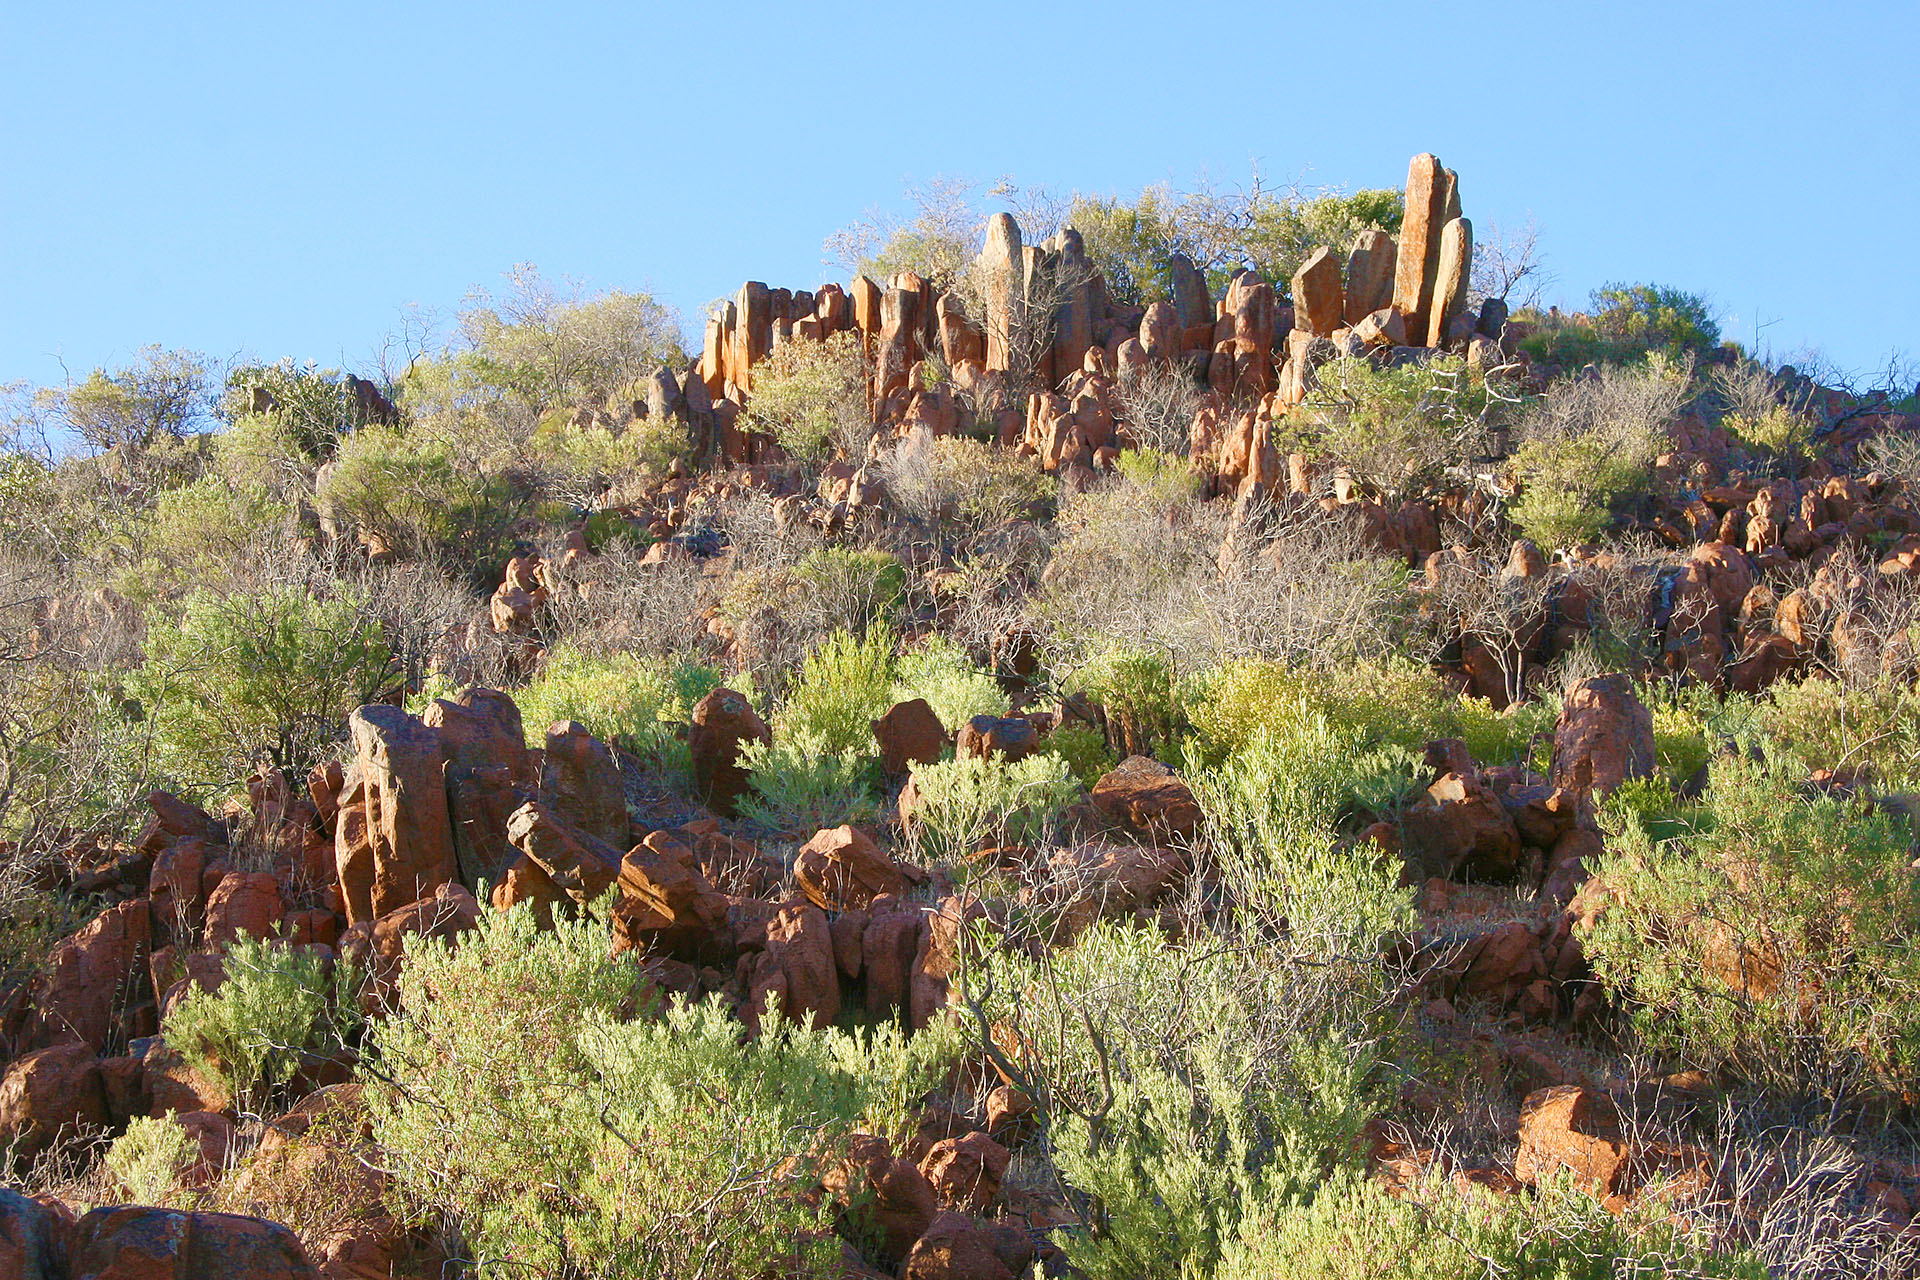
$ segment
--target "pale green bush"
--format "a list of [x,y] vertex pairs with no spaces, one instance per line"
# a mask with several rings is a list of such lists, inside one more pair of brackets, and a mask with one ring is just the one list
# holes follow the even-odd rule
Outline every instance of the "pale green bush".
[[1309,1198],[1267,1207],[1244,1222],[1219,1271],[1217,1280],[1262,1280],[1282,1276],[1304,1280],[1482,1280],[1492,1274],[1572,1280],[1614,1280],[1624,1274],[1656,1276],[1763,1278],[1767,1271],[1748,1257],[1716,1255],[1707,1245],[1684,1236],[1655,1204],[1617,1216],[1591,1197],[1560,1183],[1543,1187],[1537,1197],[1462,1190],[1439,1178],[1396,1197],[1371,1180],[1344,1174],[1324,1182]]
[[369,1033],[381,1070],[368,1085],[376,1138],[416,1219],[456,1221],[478,1255],[533,1274],[595,1276],[825,1275],[839,1259],[830,1207],[807,1194],[845,1137],[855,1129],[902,1137],[907,1109],[944,1073],[955,1044],[937,1031],[908,1039],[891,1027],[860,1035],[769,1020],[749,1039],[719,1002],[664,1007],[645,992],[635,956],[610,957],[604,927],[562,920],[542,931],[529,910],[485,913],[477,928],[453,942],[410,939],[397,1013]]
[[821,752],[804,743],[777,741],[771,744],[748,741],[739,751],[740,763],[749,770],[750,792],[739,799],[742,816],[771,831],[807,836],[820,829],[848,823],[863,824],[872,821],[877,811],[876,791],[880,781],[877,757],[872,752],[854,749],[833,753]]
[[804,658],[799,675],[790,686],[771,726],[776,737],[813,753],[878,755],[871,722],[885,713],[894,701],[892,669],[893,636],[887,628],[874,626],[859,638],[846,631],[836,632]]
[[866,441],[872,432],[872,415],[868,406],[869,365],[859,334],[842,331],[822,342],[786,341],[754,370],[748,417],[755,427],[773,436],[790,455],[809,462],[818,461],[837,453],[858,463],[865,459]]
[[185,599],[177,617],[157,607],[149,612],[144,664],[129,676],[128,687],[150,722],[159,770],[187,791],[208,796],[230,788],[263,761],[301,776],[331,743],[341,740],[349,711],[376,698],[392,682],[391,657],[370,597],[344,583],[322,598],[289,584],[221,595],[201,589]]
[[930,860],[964,859],[988,844],[1031,843],[1042,840],[1063,808],[1078,796],[1079,784],[1065,761],[1055,755],[1042,752],[1011,763],[1001,756],[957,756],[937,763],[918,765],[912,773],[912,785],[919,798],[911,810],[910,841],[920,857]]
[[617,745],[674,779],[691,778],[691,760],[683,734],[694,707],[705,695],[726,682],[718,670],[698,663],[668,661],[634,654],[592,655],[563,644],[550,652],[538,675],[514,694],[530,746],[544,747],[546,731],[553,723],[571,719],[585,725],[595,736]]
[[272,1107],[288,1100],[284,1093],[308,1053],[340,1053],[351,1039],[358,1021],[357,972],[344,962],[334,966],[311,951],[276,941],[242,936],[224,954],[225,979],[212,994],[195,985],[167,1012],[161,1032],[170,1046],[223,1082],[240,1108],[262,1115],[278,1114]]
[[1681,835],[1659,840],[1640,822],[1619,824],[1595,873],[1605,890],[1604,905],[1583,938],[1596,975],[1632,1011],[1634,1026],[1649,1046],[1688,1066],[1782,1087],[1843,1088],[1863,1074],[1895,1088],[1910,1088],[1920,1075],[1920,887],[1910,867],[1913,840],[1907,824],[1866,801],[1803,792],[1792,762],[1759,763],[1732,753],[1714,761],[1708,793]]
[[953,732],[978,715],[1004,715],[1008,706],[1007,697],[991,674],[975,666],[963,647],[937,632],[900,656],[895,663],[894,697],[898,702],[922,697],[931,707],[944,727]]
[[189,1132],[168,1113],[164,1118],[132,1117],[125,1131],[112,1142],[103,1160],[109,1172],[113,1175],[128,1203],[161,1207],[188,1207],[181,1202],[180,1174],[198,1157],[198,1149]]

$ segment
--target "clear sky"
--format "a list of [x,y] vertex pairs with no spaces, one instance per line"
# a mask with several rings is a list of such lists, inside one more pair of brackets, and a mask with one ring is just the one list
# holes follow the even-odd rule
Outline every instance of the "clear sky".
[[1402,184],[1409,155],[1429,149],[1456,170],[1475,227],[1537,220],[1559,301],[1577,303],[1606,280],[1655,281],[1708,294],[1731,335],[1790,354],[1810,345],[1853,370],[1920,353],[1915,223],[1920,216],[1920,3],[1297,4],[776,4],[210,3],[136,4],[0,0],[0,380],[50,381],[129,358],[143,343],[364,368],[410,302],[449,315],[472,285],[493,286],[518,261],[605,287],[645,289],[680,309],[691,330],[704,303],[752,278],[797,288],[821,282],[823,238],[872,207],[900,206],[904,183],[945,174],[1107,193],[1204,174],[1239,180],[1256,160],[1270,176],[1351,187]]

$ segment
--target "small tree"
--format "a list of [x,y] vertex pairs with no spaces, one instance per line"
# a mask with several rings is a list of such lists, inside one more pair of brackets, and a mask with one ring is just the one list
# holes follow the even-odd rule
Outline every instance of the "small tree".
[[820,343],[797,341],[783,343],[755,373],[749,415],[755,426],[773,436],[788,453],[806,462],[818,462],[836,452],[858,465],[864,458],[872,427],[867,388],[872,374],[858,334],[843,331]]
[[136,363],[112,372],[97,367],[81,383],[43,393],[46,400],[91,447],[104,450],[125,446],[146,448],[165,437],[182,438],[204,421],[209,411],[210,373],[206,358],[190,351],[170,351],[152,344],[142,350]]

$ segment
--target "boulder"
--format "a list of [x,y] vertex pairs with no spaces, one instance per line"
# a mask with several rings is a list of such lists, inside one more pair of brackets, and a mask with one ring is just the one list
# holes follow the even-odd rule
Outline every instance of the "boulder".
[[1308,331],[1319,337],[1329,337],[1344,324],[1345,299],[1341,259],[1330,249],[1323,246],[1306,259],[1292,279],[1292,286],[1296,328]]
[[981,1214],[997,1198],[1010,1158],[1007,1148],[984,1132],[973,1132],[935,1142],[918,1166],[933,1186],[943,1204],[970,1214]]
[[663,831],[652,833],[621,860],[617,882],[622,897],[616,911],[616,935],[628,945],[694,960],[725,930],[729,911],[726,897],[715,889],[699,868],[694,850]]
[[1039,748],[1038,734],[1033,722],[1022,717],[995,717],[988,714],[974,717],[958,731],[956,749],[958,755],[982,757],[998,754],[1010,763],[1026,758]]
[[29,1161],[61,1140],[77,1136],[81,1130],[105,1128],[109,1118],[99,1060],[90,1046],[70,1042],[31,1052],[10,1063],[0,1081],[0,1150],[9,1150],[16,1160]]
[[806,897],[818,907],[835,912],[867,907],[880,894],[900,894],[906,885],[900,869],[866,834],[847,824],[833,829],[820,831],[799,850],[794,863],[794,879]]
[[1566,1169],[1577,1186],[1600,1199],[1624,1191],[1631,1159],[1614,1104],[1603,1094],[1582,1085],[1561,1085],[1530,1093],[1522,1102],[1519,1125],[1519,1145],[1514,1164],[1514,1176],[1523,1184],[1536,1185],[1543,1176]]
[[[378,703],[356,709],[348,723],[356,754],[353,769],[364,814],[364,839],[370,867],[360,868],[352,884],[345,864],[339,867],[349,924],[371,919],[432,894],[440,886],[456,879],[457,873],[439,732],[399,708]],[[372,876],[362,892],[359,882],[369,870]]]
[[703,800],[718,813],[733,817],[737,800],[749,787],[748,771],[739,763],[740,748],[749,741],[771,743],[771,732],[742,694],[722,687],[707,694],[693,710],[688,738],[695,787]]
[[1189,872],[1184,856],[1171,849],[1092,841],[1056,853],[1048,865],[1048,882],[1036,889],[1022,890],[1022,898],[1034,898],[1057,919],[1056,934],[1064,939],[1076,936],[1100,918],[1121,916],[1154,903]]
[[890,776],[905,774],[913,765],[937,761],[951,738],[926,699],[916,698],[892,706],[883,716],[870,723],[880,751],[883,770]]
[[1501,880],[1513,876],[1523,849],[1515,823],[1457,740],[1441,740],[1428,746],[1428,761],[1445,770],[1400,817],[1402,848],[1410,864],[1429,877]]
[[461,883],[477,894],[484,885],[499,885],[516,855],[506,836],[506,823],[512,812],[528,799],[540,780],[533,753],[526,747],[521,714],[507,694],[478,686],[463,690],[452,699],[435,699],[422,715],[423,722],[438,732],[446,769],[446,784],[456,863]]
[[841,1000],[832,932],[825,914],[806,902],[792,902],[780,908],[766,927],[766,947],[751,963],[748,1006],[743,1012],[744,1021],[757,1033],[762,1019],[776,999],[783,1017],[798,1022],[810,1018],[815,1026],[830,1026],[840,1014]]
[[901,1272],[901,1280],[1014,1280],[1013,1274],[1001,1259],[992,1235],[962,1214],[943,1211],[911,1248]]
[[629,821],[620,769],[612,749],[575,721],[557,722],[547,730],[542,785],[547,802],[568,825],[616,849],[626,845],[629,835]]
[[286,1280],[321,1280],[300,1242],[285,1226],[257,1218],[221,1213],[203,1213],[134,1206],[100,1208],[86,1214],[75,1227],[71,1280]]
[[569,825],[543,803],[532,800],[513,813],[507,826],[510,843],[540,868],[560,890],[580,905],[590,905],[617,882],[622,857],[614,847]]
[[1428,333],[1439,263],[1440,235],[1449,215],[1450,175],[1434,155],[1425,152],[1411,159],[1406,189],[1402,225],[1397,244],[1392,303],[1406,319],[1408,332],[1422,340]]
[[285,913],[277,879],[273,874],[262,872],[251,873],[229,872],[222,878],[207,899],[206,916],[206,942],[210,946],[225,948],[244,934],[261,940],[273,936]]
[[1651,711],[1639,699],[1628,676],[1615,674],[1583,679],[1569,690],[1555,729],[1550,768],[1551,781],[1559,788],[1605,796],[1626,779],[1650,776],[1656,763]]
[[1134,834],[1154,842],[1190,842],[1198,831],[1203,816],[1191,791],[1172,768],[1148,757],[1135,755],[1127,758],[1097,781],[1091,792],[1091,804],[1108,820]]
[[74,1222],[66,1213],[10,1189],[0,1188],[0,1275],[16,1280],[67,1280]]
[[[1357,326],[1368,316],[1377,314],[1390,306],[1394,287],[1395,247],[1392,235],[1380,229],[1359,232],[1348,256],[1345,285],[1343,318],[1348,325]],[[1404,323],[1400,339],[1393,345],[1404,345]]]
[[199,937],[204,923],[207,892],[203,876],[209,857],[209,848],[203,839],[190,837],[174,841],[155,854],[149,875],[148,890],[154,925],[165,938],[189,943]]
[[872,902],[860,940],[859,955],[865,978],[865,1008],[870,1017],[896,1017],[910,1030],[924,1029],[947,1000],[947,983],[934,973],[934,940],[929,911],[886,895]]
[[838,1207],[842,1234],[852,1239],[873,1240],[893,1263],[903,1262],[916,1242],[927,1232],[939,1211],[937,1192],[913,1162],[897,1157],[885,1137],[857,1133],[849,1138],[847,1155],[829,1168],[822,1179],[822,1186]]
[[16,1048],[29,1049],[79,1041],[98,1053],[117,1035],[128,1039],[138,1033],[134,1015],[145,1002],[140,994],[149,986],[149,958],[152,940],[150,907],[146,899],[134,899],[105,909],[79,932],[55,945],[42,969],[29,986],[30,1012]]

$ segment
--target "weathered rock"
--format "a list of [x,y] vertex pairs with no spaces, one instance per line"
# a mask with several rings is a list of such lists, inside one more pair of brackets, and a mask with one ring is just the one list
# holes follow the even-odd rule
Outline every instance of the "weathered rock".
[[1590,790],[1598,796],[1605,796],[1626,779],[1650,776],[1656,762],[1651,713],[1636,694],[1629,676],[1615,674],[1584,679],[1569,690],[1555,729],[1550,774],[1554,786],[1573,791]]
[[107,908],[77,933],[55,945],[45,965],[29,986],[30,1012],[18,1044],[21,1049],[77,1042],[99,1053],[115,1035],[131,1039],[133,1015],[148,981],[152,928],[149,904],[138,898]]
[[84,1216],[75,1229],[72,1280],[278,1280],[321,1280],[297,1238],[284,1226],[258,1218],[229,1214],[186,1212],[167,1209],[127,1206],[96,1209]]
[[575,721],[557,722],[547,730],[542,783],[547,802],[568,825],[617,849],[625,845],[629,835],[629,820],[619,765],[610,747],[592,736],[585,726]]
[[1034,891],[1023,891],[1023,897],[1034,897],[1057,918],[1056,935],[1064,939],[1074,937],[1102,917],[1117,917],[1152,904],[1189,872],[1188,863],[1176,850],[1096,842],[1087,842],[1055,854],[1048,864],[1049,882]]
[[704,801],[717,813],[732,817],[738,799],[749,787],[749,775],[738,759],[741,747],[748,742],[771,743],[771,732],[742,694],[722,687],[706,695],[694,709],[688,737],[695,786]]
[[[1345,287],[1343,316],[1347,324],[1356,326],[1365,318],[1389,307],[1393,296],[1395,265],[1395,245],[1391,235],[1380,229],[1359,232],[1348,256]],[[1396,345],[1404,344],[1404,337]]]
[[359,882],[366,869],[351,877],[344,860],[339,868],[349,924],[368,920],[432,894],[440,886],[456,879],[457,873],[439,732],[397,707],[374,703],[357,709],[348,720],[356,755],[353,769],[364,811],[364,834],[372,878],[362,895]]
[[925,1234],[939,1212],[937,1193],[913,1162],[896,1157],[886,1138],[857,1133],[849,1139],[847,1156],[828,1169],[821,1183],[838,1207],[843,1233],[851,1238],[876,1241],[892,1262],[904,1262],[915,1243]]
[[847,824],[833,829],[819,831],[797,853],[794,865],[795,882],[811,902],[825,910],[840,911],[865,908],[880,894],[900,894],[906,885],[900,870],[869,836]]
[[0,1150],[9,1150],[16,1160],[29,1161],[61,1140],[78,1137],[83,1129],[103,1129],[109,1118],[99,1060],[91,1046],[69,1042],[29,1053],[15,1060],[0,1079]]
[[1321,337],[1329,337],[1344,324],[1345,298],[1340,259],[1324,245],[1307,258],[1292,279],[1292,288],[1296,329],[1303,329]]
[[423,722],[438,732],[446,769],[446,784],[455,855],[461,883],[477,894],[482,885],[499,885],[515,855],[506,837],[506,821],[539,782],[539,772],[527,747],[520,712],[508,694],[481,687],[469,687],[450,699],[437,699],[423,712]]
[[1091,793],[1091,804],[1111,821],[1140,837],[1157,842],[1188,842],[1197,834],[1202,814],[1190,789],[1172,768],[1146,756],[1129,756],[1095,783]]
[[1026,758],[1038,749],[1038,734],[1032,722],[1022,717],[1000,717],[982,715],[974,717],[960,729],[956,739],[957,755],[983,757],[998,754],[1010,763]]
[[1406,320],[1409,334],[1424,336],[1429,332],[1438,266],[1440,237],[1447,218],[1449,188],[1455,190],[1435,155],[1424,152],[1410,161],[1401,229],[1397,244],[1393,304]]
[[980,261],[986,299],[986,367],[990,372],[1010,369],[1017,334],[1014,328],[1024,307],[1024,289],[1023,250],[1020,229],[1012,215],[1002,212],[989,219]]
[[912,1246],[901,1272],[901,1280],[1014,1280],[1013,1275],[1000,1259],[991,1236],[963,1214],[943,1211]]
[[1605,1095],[1580,1085],[1562,1085],[1530,1093],[1522,1103],[1519,1128],[1519,1148],[1515,1156],[1514,1177],[1530,1186],[1557,1170],[1567,1169],[1576,1185],[1593,1195],[1604,1198],[1624,1190],[1630,1162],[1628,1145],[1623,1137],[1614,1105]]
[[615,884],[619,874],[621,856],[612,846],[569,825],[544,804],[532,800],[513,813],[508,824],[508,837],[513,846],[541,868],[555,886],[580,905],[590,905]]
[[766,928],[766,949],[753,959],[747,1008],[743,1012],[744,1021],[757,1033],[762,1019],[777,1000],[782,1017],[797,1022],[810,1019],[817,1026],[831,1025],[840,1014],[841,1000],[832,933],[825,914],[811,904],[795,902],[781,907]]
[[1401,816],[1402,845],[1408,860],[1425,875],[1446,878],[1509,879],[1518,864],[1522,846],[1514,822],[1457,740],[1444,740],[1427,748],[1430,763],[1442,759],[1436,748],[1455,748],[1444,762],[1445,770]]
[[947,731],[925,699],[915,698],[894,705],[881,717],[870,722],[880,751],[883,770],[892,777],[907,773],[914,764],[937,762],[950,740]]
[[9,1189],[0,1188],[0,1275],[15,1280],[67,1280],[73,1223],[72,1219],[40,1202]]
[[223,876],[207,900],[206,942],[211,946],[229,946],[244,933],[261,940],[272,936],[286,912],[276,877],[269,873],[249,873],[231,872]]
[[1389,306],[1370,313],[1356,322],[1353,328],[1353,336],[1365,346],[1377,348],[1394,348],[1404,346],[1408,340],[1405,321],[1397,310]]
[[865,997],[867,1014],[874,1017],[896,1017],[910,1030],[924,1029],[947,998],[947,983],[933,973],[934,942],[929,911],[904,904],[893,898],[885,897],[873,901],[861,941],[861,959],[865,974]]
[[691,960],[703,958],[726,928],[728,913],[727,897],[716,890],[698,866],[694,849],[659,830],[629,851],[621,861],[618,880],[621,900],[616,909],[616,934],[622,941],[653,953],[663,953]]
[[1008,1149],[983,1132],[971,1132],[936,1142],[921,1161],[919,1167],[935,1189],[943,1204],[970,1214],[981,1214],[997,1198],[1010,1158]]
[[1446,347],[1450,330],[1464,312],[1471,275],[1472,229],[1470,221],[1456,216],[1447,222],[1442,230],[1437,252],[1437,266],[1426,346],[1436,348]]

